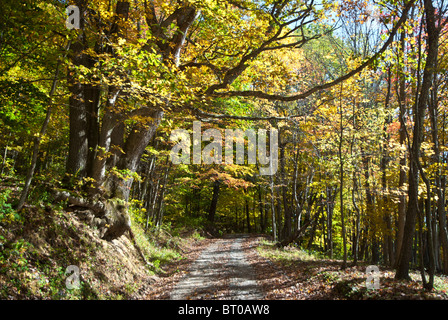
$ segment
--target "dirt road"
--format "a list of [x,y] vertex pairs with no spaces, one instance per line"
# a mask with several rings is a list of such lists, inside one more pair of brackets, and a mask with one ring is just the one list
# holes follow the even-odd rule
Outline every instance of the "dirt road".
[[249,262],[242,248],[243,241],[248,237],[245,235],[233,235],[223,239],[219,239],[214,242],[204,249],[197,259],[190,265],[188,273],[176,283],[169,297],[174,300],[187,299],[222,299],[249,300],[264,299],[263,294],[255,278],[255,271]]

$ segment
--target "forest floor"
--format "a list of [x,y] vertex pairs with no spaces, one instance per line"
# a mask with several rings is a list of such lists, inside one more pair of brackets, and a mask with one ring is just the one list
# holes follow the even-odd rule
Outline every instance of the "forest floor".
[[[97,230],[87,225],[73,211],[53,205],[26,206],[21,212],[16,212],[4,205],[0,217],[0,299],[16,300],[29,299],[89,299],[94,300],[111,299],[167,300],[172,299],[212,299],[216,300],[237,299],[259,299],[276,300],[299,299],[303,300],[394,299],[448,299],[448,276],[436,275],[434,290],[430,292],[423,290],[419,271],[411,273],[412,281],[395,281],[394,270],[380,266],[380,289],[366,289],[366,262],[341,270],[341,261],[318,257],[293,246],[278,248],[263,235],[230,235],[219,238],[211,238],[197,230],[184,231],[174,236],[163,230],[154,234],[148,234],[136,223],[132,223],[136,241],[151,265],[146,265],[139,255],[135,246],[128,236],[123,236],[110,242],[99,238]],[[79,267],[81,284],[79,289],[67,290],[66,285],[68,265]]]
[[186,258],[163,266],[164,272],[141,299],[211,299],[215,300],[240,299],[246,300],[255,299],[278,300],[363,300],[367,299],[404,300],[448,299],[448,278],[438,275],[435,280],[435,289],[430,292],[425,291],[422,287],[419,273],[411,273],[412,281],[398,281],[394,279],[394,272],[380,266],[380,289],[366,289],[366,264],[361,263],[357,266],[351,266],[341,270],[342,261],[317,258],[295,247],[277,248],[263,236],[234,235],[220,239],[205,239],[194,242],[185,251]]

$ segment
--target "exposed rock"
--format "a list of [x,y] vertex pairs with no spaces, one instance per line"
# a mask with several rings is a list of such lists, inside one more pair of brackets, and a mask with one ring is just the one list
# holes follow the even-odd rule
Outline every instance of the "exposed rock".
[[105,213],[104,217],[106,230],[102,238],[106,240],[110,241],[119,237],[129,230],[131,226],[131,222],[130,217],[128,213],[127,208],[119,199],[114,198],[106,201],[105,209]]
[[110,241],[123,235],[126,231],[130,230],[131,220],[127,210],[127,205],[122,199],[114,198],[105,200],[99,199],[85,199],[71,194],[67,191],[57,191],[55,194],[55,199],[60,201],[64,200],[67,201],[74,206],[89,209],[87,210],[75,210],[76,214],[87,223],[91,226],[98,229],[101,238]]

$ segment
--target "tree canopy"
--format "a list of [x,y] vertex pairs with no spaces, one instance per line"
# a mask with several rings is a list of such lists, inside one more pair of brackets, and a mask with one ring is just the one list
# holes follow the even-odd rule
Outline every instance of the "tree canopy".
[[[20,191],[9,197],[18,213],[26,209],[26,204],[50,200],[41,197],[46,191],[52,200],[92,210],[98,218],[108,220],[101,226],[103,239],[112,240],[128,232],[131,220],[143,226],[147,232],[165,224],[206,228],[210,233],[253,232],[269,234],[281,246],[292,244],[343,260],[343,266],[363,260],[396,268],[396,279],[409,279],[409,267],[420,267],[426,289],[433,289],[435,272],[448,273],[448,237],[446,215],[447,136],[446,71],[447,4],[443,1],[283,0],[194,0],[178,1],[154,0],[114,1],[2,0],[0,16],[0,176],[20,184]],[[178,140],[172,138],[175,130],[181,130],[189,143],[182,148],[191,161],[173,163],[171,155]],[[79,9],[79,28],[66,28],[68,5]],[[241,133],[234,143],[227,137],[230,131]],[[239,157],[238,145],[247,156]],[[259,173],[268,166],[271,174]],[[215,161],[203,163],[207,155]]]

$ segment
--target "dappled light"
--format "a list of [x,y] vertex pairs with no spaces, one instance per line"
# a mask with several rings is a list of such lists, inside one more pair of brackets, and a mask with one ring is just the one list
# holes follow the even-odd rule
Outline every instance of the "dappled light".
[[[169,300],[171,304],[186,300],[340,300],[447,299],[448,253],[447,208],[448,114],[448,40],[448,2],[433,0],[343,0],[339,1],[287,0],[106,0],[0,0],[0,300],[100,300],[104,299]],[[222,316],[233,313],[269,314],[268,302],[219,310]],[[176,315],[218,316],[215,310],[184,304]]]

